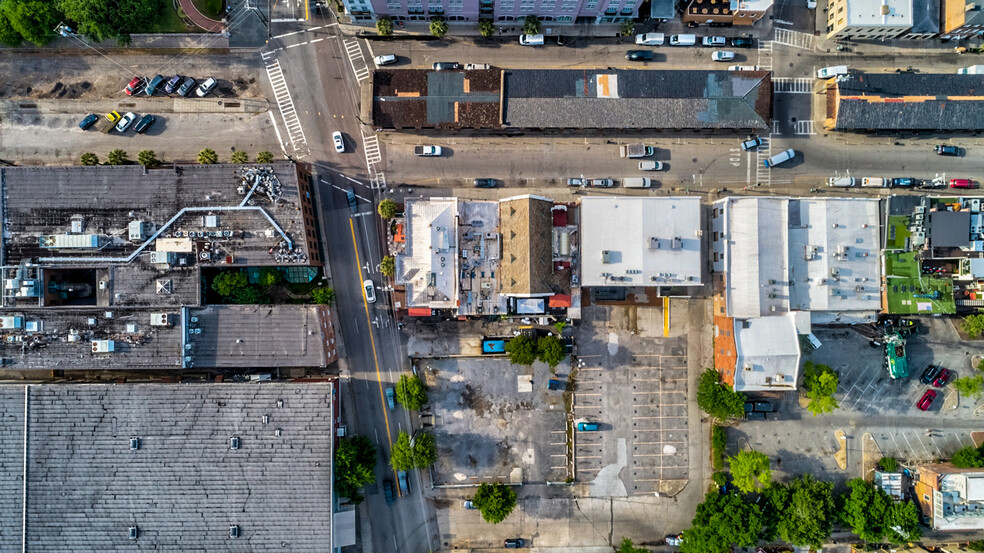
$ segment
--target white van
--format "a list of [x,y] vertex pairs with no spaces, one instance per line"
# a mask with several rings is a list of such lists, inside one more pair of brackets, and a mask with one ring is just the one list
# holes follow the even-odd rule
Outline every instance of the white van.
[[889,179],[879,178],[863,178],[861,185],[863,187],[870,187],[883,188],[888,187],[889,183]]
[[851,187],[855,186],[855,179],[852,177],[829,177],[826,185],[833,187]]
[[838,66],[825,67],[818,70],[816,74],[818,79],[827,79],[835,77],[840,75],[844,75],[848,73],[848,66],[842,65]]
[[390,54],[386,54],[382,55],[374,56],[374,62],[377,67],[379,67],[396,63],[397,59],[396,55]]
[[669,44],[677,46],[692,46],[696,44],[697,40],[696,35],[692,34],[675,34],[670,37]]
[[651,179],[647,178],[635,177],[630,178],[622,178],[622,186],[625,188],[650,188],[652,184]]
[[795,151],[792,149],[788,149],[767,159],[763,162],[766,167],[770,168],[787,161],[795,157]]
[[532,46],[540,46],[544,45],[544,35],[540,34],[530,35],[532,34],[524,34],[519,37],[519,42],[521,45]]

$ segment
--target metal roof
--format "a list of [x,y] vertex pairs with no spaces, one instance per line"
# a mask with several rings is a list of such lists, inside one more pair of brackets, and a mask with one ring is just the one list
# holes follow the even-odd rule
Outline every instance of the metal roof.
[[829,109],[828,118],[832,120],[834,130],[984,130],[984,75],[931,74],[917,73],[852,73],[836,78],[836,102],[828,102]]

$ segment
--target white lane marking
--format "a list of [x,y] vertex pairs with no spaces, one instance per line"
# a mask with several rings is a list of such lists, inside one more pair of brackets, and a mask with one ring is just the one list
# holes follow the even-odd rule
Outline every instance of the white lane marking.
[[368,165],[373,165],[381,161],[382,158],[377,136],[373,135],[367,135],[363,133],[362,135],[363,141],[363,147]]
[[756,171],[755,175],[756,183],[764,183],[769,186],[771,182],[771,170],[764,165],[764,161],[772,156],[771,151],[771,135],[767,137],[762,137],[762,143],[756,151],[756,161],[755,163]]
[[354,39],[343,39],[343,46],[345,50],[351,66],[358,81],[368,80],[370,73],[363,55],[361,47],[358,40]]
[[791,93],[810,94],[813,90],[814,79],[810,78],[790,78],[774,77],[772,80],[775,93]]
[[814,122],[811,120],[798,120],[795,124],[795,129],[794,134],[799,135],[813,135],[817,134],[814,127]]
[[313,44],[324,40],[324,37],[323,37],[321,38],[320,38],[309,41],[309,44]]
[[794,31],[778,27],[775,27],[775,35],[774,42],[798,48],[810,50],[814,49],[814,36],[806,33]]
[[286,157],[287,153],[284,141],[283,141],[274,115],[272,111],[268,111],[272,123],[277,137],[278,144],[280,144],[282,150]]
[[275,95],[276,100],[287,130],[288,137],[295,151],[300,155],[306,155],[308,146],[284,76],[279,61],[275,60],[271,63],[266,65],[266,71]]

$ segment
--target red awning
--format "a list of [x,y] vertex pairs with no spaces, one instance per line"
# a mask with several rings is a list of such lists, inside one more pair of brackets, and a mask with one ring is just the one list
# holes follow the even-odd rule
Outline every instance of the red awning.
[[432,309],[428,308],[413,307],[408,309],[408,315],[412,317],[428,317],[432,315]]
[[571,307],[571,295],[557,294],[549,297],[549,308]]

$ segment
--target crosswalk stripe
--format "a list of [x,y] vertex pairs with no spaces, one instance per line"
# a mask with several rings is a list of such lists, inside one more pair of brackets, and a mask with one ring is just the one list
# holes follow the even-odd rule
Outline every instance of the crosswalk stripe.
[[756,183],[761,183],[769,185],[771,181],[771,169],[764,165],[764,161],[770,157],[771,157],[771,142],[770,137],[762,137],[762,143],[756,151]]
[[812,93],[813,89],[814,80],[809,78],[787,78],[775,77],[772,79],[774,92],[779,93]]
[[300,154],[306,154],[307,145],[303,130],[296,111],[279,61],[275,60],[265,66],[268,77],[275,94],[275,100],[285,125],[290,142],[295,151]]
[[814,39],[813,35],[782,28],[775,27],[775,38],[772,40],[777,43],[787,45],[793,47],[811,50],[814,48]]

